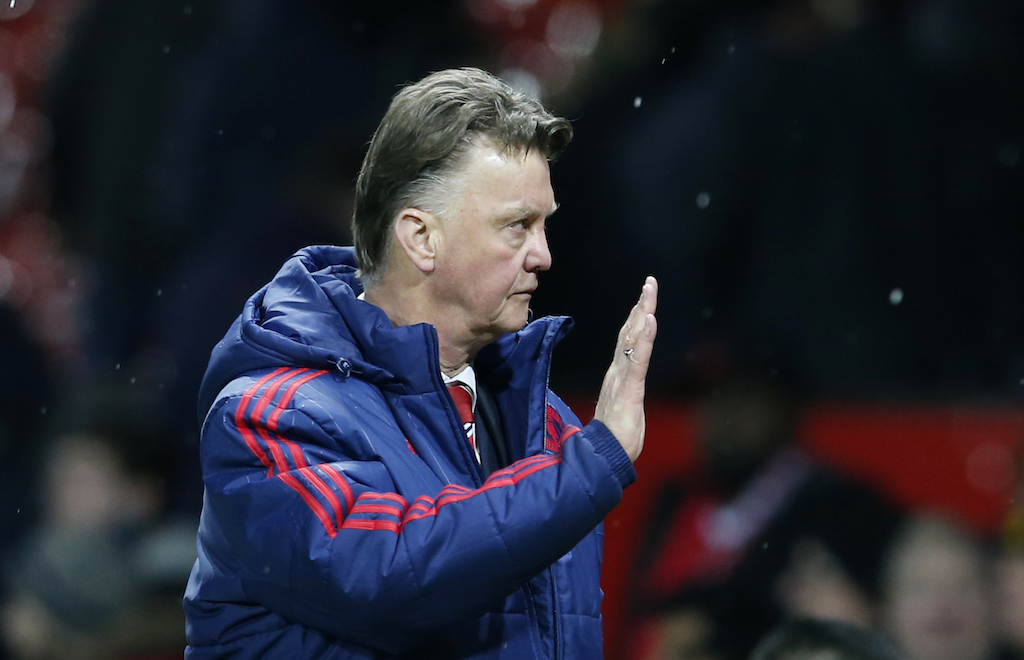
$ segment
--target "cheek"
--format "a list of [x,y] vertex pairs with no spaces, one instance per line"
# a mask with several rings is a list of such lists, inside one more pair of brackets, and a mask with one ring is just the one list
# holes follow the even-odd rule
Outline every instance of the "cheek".
[[[491,304],[498,305],[503,305],[510,300],[510,293],[514,290],[515,280],[499,273],[492,272],[489,277],[482,278],[480,281],[480,292]],[[520,297],[511,297],[512,300]]]
[[[506,296],[508,289],[495,271],[492,264],[483,263],[480,267],[476,268],[469,267],[449,274],[446,286],[453,298],[460,301],[463,306],[480,311],[491,310],[500,305]],[[465,266],[473,266],[468,262]]]
[[475,272],[475,279],[480,288],[486,289],[495,295],[508,293],[515,290],[519,281],[521,269],[505,261],[493,259],[482,262]]

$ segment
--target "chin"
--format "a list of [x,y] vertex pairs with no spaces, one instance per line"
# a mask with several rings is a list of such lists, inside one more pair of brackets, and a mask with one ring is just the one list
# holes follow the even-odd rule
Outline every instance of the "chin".
[[496,333],[498,336],[519,331],[526,325],[529,319],[529,312],[528,308],[524,307],[523,311],[500,319],[495,325]]
[[506,334],[518,332],[520,330],[527,324],[525,318],[522,322],[516,323],[501,324],[496,329],[495,338],[502,336]]
[[495,314],[488,319],[485,332],[491,336],[493,340],[503,335],[521,330],[528,323],[530,312],[529,306],[530,296],[515,296],[506,300],[505,305]]

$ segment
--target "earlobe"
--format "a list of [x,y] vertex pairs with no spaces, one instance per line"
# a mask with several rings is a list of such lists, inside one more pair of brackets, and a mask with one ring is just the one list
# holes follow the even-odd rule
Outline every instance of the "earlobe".
[[412,264],[423,273],[428,273],[434,271],[436,252],[435,244],[436,238],[436,225],[437,219],[431,214],[416,208],[406,208],[399,212],[394,229],[394,235],[395,241]]

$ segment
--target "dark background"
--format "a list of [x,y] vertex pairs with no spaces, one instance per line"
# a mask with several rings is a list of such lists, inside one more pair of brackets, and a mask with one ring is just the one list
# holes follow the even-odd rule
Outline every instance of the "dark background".
[[0,455],[12,474],[2,482],[0,521],[8,549],[41,513],[37,478],[55,418],[98,389],[131,390],[147,403],[135,411],[168,432],[177,467],[167,475],[166,516],[196,516],[200,502],[195,397],[207,356],[249,294],[269,279],[287,256],[308,243],[347,243],[352,186],[366,144],[398,85],[448,66],[479,65],[541,95],[551,109],[572,119],[578,137],[551,171],[560,209],[548,229],[555,266],[541,280],[534,311],[572,315],[578,327],[558,352],[552,386],[586,401],[598,388],[619,326],[648,272],[661,280],[660,330],[650,385],[655,397],[683,405],[709,374],[740,354],[812,401],[952,405],[983,401],[1015,407],[1024,388],[1024,4],[1011,0],[489,0],[351,3],[275,0],[25,0],[0,10]]

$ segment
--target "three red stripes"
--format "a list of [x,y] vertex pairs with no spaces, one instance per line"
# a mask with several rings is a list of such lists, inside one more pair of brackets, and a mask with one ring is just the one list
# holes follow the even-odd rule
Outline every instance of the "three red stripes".
[[[411,507],[399,494],[367,492],[356,498],[340,469],[330,465],[319,466],[341,492],[349,515],[357,513],[381,513],[395,516],[399,520],[374,520],[346,518],[336,492],[327,485],[314,467],[309,467],[299,445],[277,435],[278,421],[298,389],[304,384],[326,373],[321,370],[281,367],[261,378],[244,393],[235,414],[235,424],[249,448],[268,470],[267,477],[273,477],[276,469],[278,477],[297,492],[321,522],[332,539],[338,532],[334,521],[343,521],[340,528],[370,530],[384,529],[398,533],[408,522],[436,515],[440,507],[467,499],[491,489],[512,485],[529,475],[560,462],[561,454],[545,454],[528,457],[492,474],[480,488],[474,490],[454,484],[447,485],[440,491],[436,500],[427,496],[418,497]],[[288,449],[298,473],[302,475],[329,504],[334,515],[333,519],[321,503],[293,473],[281,445]],[[260,422],[266,410],[287,381],[292,381],[279,400],[265,425]],[[271,381],[270,385],[259,398],[247,421],[246,413],[254,396]],[[267,455],[253,433],[253,428],[265,444],[271,456]],[[378,500],[372,504],[365,500]],[[379,500],[391,500],[393,504]]]
[[[235,422],[247,445],[268,469],[268,478],[273,476],[276,467],[277,476],[299,494],[325,527],[329,536],[333,538],[337,532],[331,517],[321,503],[292,472],[280,445],[285,444],[295,463],[295,469],[306,478],[331,506],[336,520],[341,520],[343,516],[341,504],[335,493],[306,462],[301,450],[295,443],[279,437],[276,433],[278,421],[299,387],[313,379],[326,373],[327,371],[281,367],[262,378],[245,392],[236,412]],[[273,400],[282,386],[297,376],[301,376],[290,385],[276,406],[265,427],[260,421],[267,407]],[[260,397],[248,421],[244,417],[254,395],[273,379],[272,383]],[[273,458],[272,462],[254,436],[252,429],[260,436]]]

